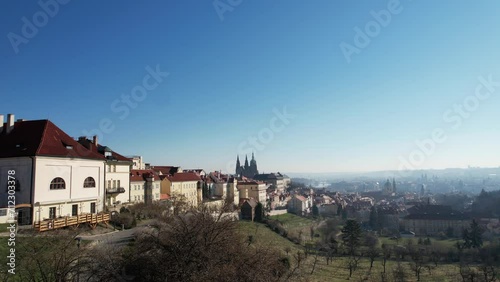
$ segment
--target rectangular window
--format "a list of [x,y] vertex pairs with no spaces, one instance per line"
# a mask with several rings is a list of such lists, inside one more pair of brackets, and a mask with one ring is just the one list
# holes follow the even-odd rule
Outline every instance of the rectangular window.
[[160,197],[158,193],[156,195],[156,199],[159,199]]
[[117,181],[115,180],[113,180],[113,188],[116,188],[117,186],[116,187]]
[[108,167],[108,172],[111,172],[111,165],[106,166]]
[[113,172],[116,172],[116,165],[113,165]]
[[49,218],[52,219],[56,218],[56,207],[50,207],[49,210]]
[[0,216],[6,216],[7,214],[7,209],[0,209]]
[[95,203],[91,203],[90,208],[90,213],[96,213],[96,204]]
[[78,206],[77,204],[73,204],[72,207],[72,216],[77,216],[78,214]]
[[117,187],[120,187],[120,180],[117,180]]

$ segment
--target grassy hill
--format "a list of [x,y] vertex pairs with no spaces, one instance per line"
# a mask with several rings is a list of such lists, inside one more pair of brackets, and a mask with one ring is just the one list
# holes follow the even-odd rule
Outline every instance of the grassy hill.
[[[370,262],[368,258],[361,258],[358,267],[350,279],[349,276],[348,263],[349,257],[334,257],[333,261],[327,265],[325,257],[318,255],[310,254],[302,260],[300,268],[295,271],[292,281],[382,281],[382,277],[383,267],[381,257],[376,259],[370,271]],[[254,239],[252,244],[256,244],[276,248],[282,251],[283,255],[288,256],[290,260],[292,270],[297,264],[297,252],[305,253],[304,245],[295,244],[268,228],[265,224],[246,221],[239,221],[239,232],[244,236],[252,235]],[[437,267],[430,263],[423,270],[422,268],[420,281],[461,281],[458,264],[438,264]],[[308,232],[310,226],[317,223],[313,220],[289,214],[284,215],[274,216],[270,219],[279,220],[290,232],[297,232],[302,229]],[[393,281],[394,271],[399,267],[405,274],[404,281],[417,281],[412,268],[411,261],[406,260],[399,263],[392,258],[387,262],[386,269],[386,273],[387,281]],[[443,240],[441,241],[433,240],[432,244],[437,246],[448,247],[453,245],[454,240]],[[381,243],[386,243],[391,245],[400,244],[405,244],[405,239],[398,241],[381,238]],[[309,233],[304,233],[304,242],[308,242]],[[289,250],[288,254],[284,251],[288,248]]]

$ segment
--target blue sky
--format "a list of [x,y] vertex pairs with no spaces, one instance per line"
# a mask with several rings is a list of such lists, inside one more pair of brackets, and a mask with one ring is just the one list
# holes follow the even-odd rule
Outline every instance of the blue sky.
[[[235,155],[255,151],[260,171],[320,172],[390,170],[409,166],[414,169],[477,166],[499,167],[500,161],[499,138],[500,96],[500,39],[497,35],[500,25],[500,4],[496,1],[366,1],[258,1],[73,1],[55,6],[54,1],[46,1],[51,12],[44,23],[42,6],[34,1],[3,1],[0,5],[0,71],[1,113],[15,113],[16,118],[51,120],[72,136],[92,135],[104,120],[113,129],[101,134],[100,141],[123,155],[142,155],[149,163],[226,171],[233,168]],[[168,74],[151,90],[131,107],[121,102],[120,98],[142,87],[148,66]],[[356,26],[363,32],[375,22],[379,29],[372,30],[368,46],[356,45]],[[483,85],[483,100],[474,95],[482,77],[493,81],[489,88]],[[342,42],[358,49],[347,60],[340,46]],[[441,130],[441,142],[425,143],[436,129]],[[470,102],[467,112],[460,117],[453,105],[463,105]],[[391,16],[383,25],[374,18],[372,13]],[[285,123],[275,115],[285,109],[291,117]],[[35,33],[27,27],[23,17],[38,29]],[[258,146],[249,144],[251,136],[256,136]],[[115,100],[115,106],[127,107],[129,111],[112,109]],[[429,147],[418,147],[416,140]]]

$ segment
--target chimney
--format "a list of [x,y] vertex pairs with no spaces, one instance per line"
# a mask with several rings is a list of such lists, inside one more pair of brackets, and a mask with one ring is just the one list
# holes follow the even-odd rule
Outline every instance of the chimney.
[[98,137],[99,136],[95,135],[93,137],[93,143],[97,148],[98,146]]
[[14,114],[8,114],[7,117],[7,123],[6,130],[6,134],[8,134],[13,130],[14,126]]
[[4,115],[0,115],[0,135],[3,131],[4,123]]

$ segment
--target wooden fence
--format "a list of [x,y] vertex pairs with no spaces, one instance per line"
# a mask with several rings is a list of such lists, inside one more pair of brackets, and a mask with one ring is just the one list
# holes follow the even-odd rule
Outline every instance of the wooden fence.
[[110,213],[99,213],[97,214],[83,214],[76,216],[56,218],[54,219],[49,219],[34,223],[34,229],[41,232],[44,231],[61,228],[68,227],[72,227],[77,228],[80,224],[85,223],[89,224],[91,228],[96,228],[97,224],[102,222],[107,224],[110,219]]

